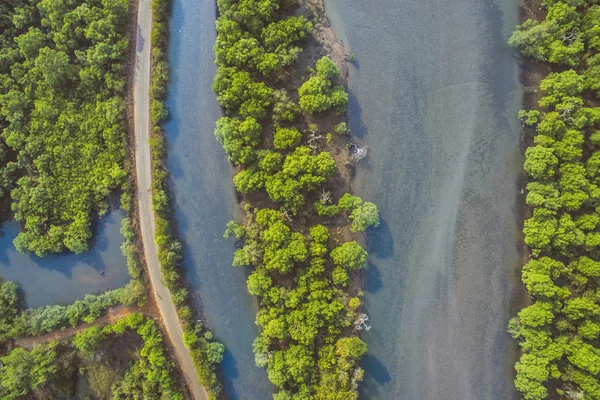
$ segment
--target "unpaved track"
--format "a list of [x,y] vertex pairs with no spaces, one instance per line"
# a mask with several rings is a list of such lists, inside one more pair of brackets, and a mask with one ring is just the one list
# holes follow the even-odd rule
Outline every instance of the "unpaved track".
[[14,342],[15,346],[30,349],[39,344],[48,342],[54,340],[61,340],[75,335],[83,330],[92,326],[110,324],[135,312],[139,312],[139,309],[132,307],[125,307],[121,306],[110,309],[106,315],[95,320],[91,323],[85,323],[73,328],[69,328],[61,331],[52,332],[48,334],[34,337],[30,337],[16,338]]
[[151,291],[163,320],[169,338],[175,351],[176,357],[193,397],[198,400],[203,400],[207,399],[205,391],[198,383],[194,365],[190,354],[183,341],[183,330],[168,289],[162,282],[160,267],[158,259],[158,249],[154,240],[155,234],[155,223],[151,200],[151,165],[149,140],[149,119],[150,53],[150,39],[152,15],[150,4],[150,0],[139,0],[138,13],[138,23],[136,39],[136,61],[134,91],[134,115],[135,151],[140,227],[148,273],[152,287]]

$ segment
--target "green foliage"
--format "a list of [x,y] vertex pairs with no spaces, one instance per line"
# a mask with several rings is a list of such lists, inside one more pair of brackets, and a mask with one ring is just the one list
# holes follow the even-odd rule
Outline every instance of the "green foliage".
[[184,399],[178,387],[174,375],[174,363],[169,359],[159,327],[151,320],[146,318],[141,314],[135,313],[121,319],[115,323],[107,326],[102,329],[95,327],[84,330],[73,339],[73,344],[87,357],[91,357],[91,352],[95,352],[102,341],[109,341],[129,330],[136,332],[143,341],[143,345],[139,352],[139,358],[129,369],[122,380],[115,383],[112,388],[112,398],[121,400],[143,398],[170,399],[175,400]]
[[222,117],[217,121],[216,126],[215,135],[217,139],[223,146],[231,161],[237,164],[246,164],[255,160],[256,154],[255,148],[258,144],[260,139],[261,127],[259,123],[253,118],[249,117],[242,121],[238,118],[234,118]]
[[350,135],[350,130],[346,122],[341,122],[334,127],[334,132],[338,134],[345,135]]
[[[266,177],[265,184],[266,191],[271,199],[276,202],[281,202],[288,209],[295,213],[298,208],[304,204],[305,200],[305,193],[316,189],[325,182],[328,177],[334,174],[336,170],[336,166],[335,162],[328,152],[322,152],[314,156],[310,148],[301,145],[286,157],[281,170],[274,174]],[[249,186],[252,189],[259,189],[259,181],[254,172],[245,172],[251,170],[244,170],[239,175],[243,173],[250,176],[251,185],[242,185],[242,189]],[[241,191],[237,181],[234,179],[236,186]]]
[[365,267],[367,258],[367,253],[355,240],[350,242],[346,242],[331,251],[331,257],[334,263],[335,264],[344,268],[352,270],[357,270]]
[[20,311],[20,302],[17,290],[18,290],[17,285],[13,282],[2,282],[0,279],[0,343],[10,337],[10,333],[13,328],[14,322],[18,316]]
[[515,385],[525,400],[535,400],[556,396],[548,391],[552,388],[560,398],[600,398],[600,383],[597,376],[600,372],[600,351],[596,347],[600,331],[600,301],[598,287],[600,272],[599,256],[600,238],[598,207],[600,196],[600,157],[596,151],[600,146],[598,108],[588,106],[590,90],[600,94],[600,66],[598,33],[600,6],[586,0],[547,0],[542,3],[549,9],[543,21],[529,20],[519,26],[508,43],[520,48],[524,55],[538,60],[561,65],[541,81],[540,87],[545,95],[538,100],[539,109],[519,112],[519,117],[525,125],[535,128],[534,146],[527,149],[524,167],[529,176],[527,204],[533,207],[533,216],[524,222],[525,243],[530,246],[534,257],[523,267],[522,280],[534,302],[509,322],[509,331],[524,351],[516,367]]
[[[331,193],[323,189],[323,194],[317,199],[317,193],[337,171],[335,160],[321,147],[331,144],[332,134],[320,135],[316,123],[305,114],[332,110],[343,112],[349,97],[338,82],[340,71],[329,58],[324,57],[317,62],[316,69],[298,90],[298,105],[292,75],[299,73],[292,68],[302,51],[298,45],[313,28],[304,16],[280,17],[301,14],[292,9],[294,1],[219,0],[215,57],[218,67],[213,89],[229,120],[251,117],[262,123],[264,135],[248,144],[238,135],[218,133],[217,137],[232,160],[241,166],[233,180],[245,204],[244,225],[232,222],[227,225],[226,237],[234,236],[242,242],[234,254],[233,265],[253,268],[246,282],[249,293],[258,296],[260,308],[255,321],[263,330],[253,343],[256,365],[266,367],[269,380],[281,390],[272,397],[279,400],[312,398],[356,400],[358,383],[362,380],[363,372],[357,365],[367,346],[349,330],[358,317],[354,310],[360,307],[360,300],[349,296],[342,288],[352,287],[347,269],[359,269],[366,263],[366,252],[355,242],[343,244],[329,254],[330,246],[337,244],[337,237],[331,237],[329,227],[342,218],[328,218],[328,226],[311,223],[316,216],[335,217],[342,207],[331,202]],[[346,210],[352,222],[352,231],[362,231],[379,223],[377,207],[359,199],[360,205]],[[343,122],[336,124],[336,133],[349,134],[348,126]],[[231,156],[246,150],[251,157]],[[256,200],[262,208],[250,206]]]
[[584,49],[584,43],[579,33],[575,30],[580,22],[580,17],[575,8],[561,2],[557,3],[550,6],[545,21],[539,22],[530,19],[518,26],[508,42],[511,46],[518,47],[525,56],[544,61],[571,66],[576,65],[579,57]]
[[279,127],[275,130],[274,137],[274,148],[278,150],[286,150],[295,148],[300,142],[302,135],[297,129],[293,128],[283,128]]
[[301,109],[311,114],[321,112],[330,109],[334,109],[339,112],[343,112],[348,102],[348,96],[343,87],[338,85],[334,85],[334,81],[339,77],[339,70],[332,60],[325,56],[317,62],[317,71],[300,87],[298,92],[300,97],[299,104]]
[[20,252],[34,252],[40,256],[65,250],[81,253],[88,249],[88,242],[92,235],[91,226],[96,213],[105,213],[107,196],[124,182],[125,138],[125,63],[128,51],[128,28],[129,2],[122,0],[105,1],[87,0],[77,2],[44,0],[37,2],[37,9],[17,1],[5,14],[0,36],[1,53],[6,55],[0,63],[0,125],[2,129],[0,148],[9,147],[11,156],[3,151],[0,163],[3,193],[10,190],[11,206],[16,219],[21,222],[23,230],[15,239],[15,245]]
[[72,341],[73,345],[83,354],[88,356],[94,354],[98,349],[101,343],[105,340],[107,336],[105,331],[101,327],[97,326],[93,326],[82,331],[78,333]]
[[55,362],[57,354],[56,352],[57,342],[52,342],[48,345],[38,345],[30,352],[21,348],[15,348],[7,355],[1,358],[2,366],[0,369],[0,396],[9,399],[15,398],[26,395],[31,391],[37,389],[55,376],[57,372]]
[[344,209],[350,213],[349,218],[352,222],[352,226],[351,228],[352,232],[363,232],[370,227],[376,227],[380,224],[378,208],[374,203],[368,202],[364,202],[358,197],[345,193],[339,201],[338,206],[343,209]]

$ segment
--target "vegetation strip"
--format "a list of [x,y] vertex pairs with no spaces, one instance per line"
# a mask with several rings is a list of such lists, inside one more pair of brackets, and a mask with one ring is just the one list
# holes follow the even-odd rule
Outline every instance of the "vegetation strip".
[[571,399],[600,399],[600,342],[600,251],[600,187],[600,108],[596,107],[600,93],[600,6],[591,0],[544,0],[545,14],[541,21],[529,20],[518,26],[508,44],[518,47],[525,56],[544,63],[544,67],[552,70],[540,83],[543,97],[538,98],[538,109],[520,111],[519,116],[529,131],[535,131],[533,143],[526,151],[525,169],[530,179],[526,201],[534,213],[524,224],[525,243],[532,249],[532,259],[523,267],[522,278],[533,302],[510,321],[509,331],[519,342],[523,353],[515,367],[517,372],[515,384],[526,400],[542,399],[556,396]]
[[[3,367],[0,370],[0,397],[5,398],[13,398],[31,394],[38,398],[91,398],[95,396],[99,398],[124,399],[142,398],[147,399],[184,399],[174,377],[174,364],[168,357],[160,331],[154,322],[138,313],[123,318],[111,325],[90,327],[80,332],[69,342],[50,341],[50,343],[37,345],[30,351],[20,348],[14,348],[5,356],[0,358]],[[134,337],[125,337],[129,332],[137,334],[142,343],[141,348],[136,348]],[[117,358],[115,351],[117,347],[121,353]]]
[[[323,52],[323,43],[318,43],[318,34],[320,21],[327,19],[321,13],[313,14],[308,8],[314,3],[298,7],[294,0],[218,0],[217,39],[214,49],[218,68],[213,88],[227,115],[217,121],[215,135],[239,173],[233,178],[246,214],[243,223],[231,221],[224,236],[235,236],[240,246],[234,255],[233,266],[250,266],[253,270],[247,282],[249,292],[259,297],[260,309],[255,321],[263,329],[253,346],[257,366],[266,367],[270,381],[280,389],[273,399],[356,399],[363,371],[357,364],[368,348],[358,335],[369,319],[361,311],[360,291],[356,279],[367,260],[367,253],[353,238],[352,234],[380,224],[376,205],[342,191],[347,187],[350,163],[366,156],[366,150],[348,143],[349,130],[341,115],[346,108],[348,96],[340,82],[340,69],[328,56],[321,57],[305,77],[303,65],[314,62],[303,50],[301,44],[308,45],[308,52]],[[339,162],[346,170],[338,170]]]
[[223,358],[224,346],[213,339],[212,333],[205,328],[189,303],[191,301],[184,280],[179,271],[183,260],[181,243],[177,240],[174,226],[171,221],[174,217],[169,196],[168,172],[165,165],[166,156],[163,131],[161,124],[169,116],[164,101],[167,93],[168,73],[167,49],[169,40],[168,20],[170,13],[170,0],[152,0],[151,6],[153,15],[151,39],[151,69],[150,106],[151,134],[150,139],[152,166],[152,199],[156,229],[155,236],[163,281],[169,290],[183,327],[183,338],[185,345],[189,348],[195,367],[199,383],[207,389],[210,398],[217,398],[222,390],[222,385],[217,375],[217,366]]

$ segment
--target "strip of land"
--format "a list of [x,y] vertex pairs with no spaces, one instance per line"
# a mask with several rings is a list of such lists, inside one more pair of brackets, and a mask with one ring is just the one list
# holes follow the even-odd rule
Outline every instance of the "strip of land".
[[168,289],[162,282],[157,246],[154,240],[155,234],[155,223],[151,197],[151,164],[149,138],[149,121],[150,117],[149,102],[150,68],[150,37],[152,17],[150,0],[140,0],[138,10],[138,23],[136,39],[136,63],[134,89],[134,116],[135,152],[140,229],[151,290],[164,323],[168,337],[171,342],[182,371],[191,393],[194,398],[203,400],[207,398],[204,390],[198,383],[192,358],[183,341],[183,329]]

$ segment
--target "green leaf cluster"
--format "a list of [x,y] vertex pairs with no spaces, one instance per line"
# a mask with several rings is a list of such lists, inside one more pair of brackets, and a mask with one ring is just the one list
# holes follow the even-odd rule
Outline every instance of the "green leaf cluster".
[[517,372],[515,385],[526,400],[536,400],[554,396],[548,391],[552,387],[560,398],[600,399],[600,341],[600,230],[600,138],[597,133],[600,126],[600,110],[589,100],[592,94],[598,94],[600,78],[597,68],[598,63],[600,8],[595,1],[577,0],[545,0],[548,12],[543,21],[529,20],[519,26],[508,42],[518,47],[525,56],[559,65],[541,81],[540,87],[543,93],[535,110],[522,110],[518,115],[525,125],[535,130],[534,144],[526,150],[524,167],[529,176],[526,201],[533,209],[532,216],[524,222],[525,243],[531,248],[533,257],[522,269],[522,279],[533,302],[509,322],[509,332],[521,345],[522,355],[515,367]]
[[0,188],[5,194],[10,192],[12,210],[23,229],[15,239],[15,247],[22,252],[34,252],[39,256],[68,250],[78,253],[86,251],[92,234],[91,225],[95,217],[108,211],[107,196],[124,182],[125,138],[125,66],[129,45],[128,34],[129,2],[125,0],[99,0],[71,1],[37,0],[29,2],[17,2],[1,12],[0,44]]

